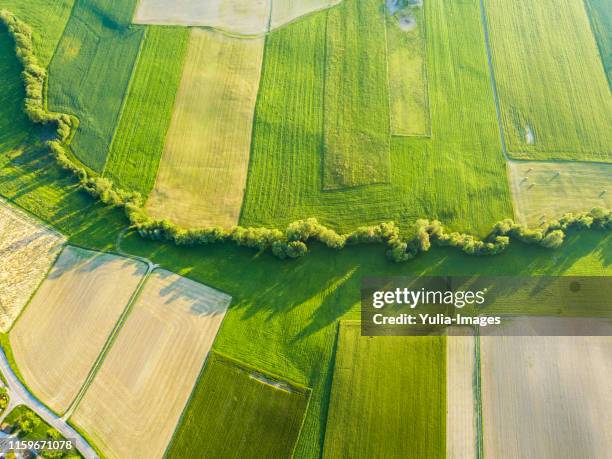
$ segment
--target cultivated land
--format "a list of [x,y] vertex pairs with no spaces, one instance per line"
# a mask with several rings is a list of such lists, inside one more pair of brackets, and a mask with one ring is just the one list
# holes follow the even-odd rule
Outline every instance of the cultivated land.
[[172,116],[175,100],[181,78],[184,58],[189,40],[189,29],[182,27],[148,27],[120,120],[115,133],[103,174],[123,188],[138,191],[145,195],[149,194],[154,185],[165,140]]
[[253,35],[262,34],[268,31],[271,4],[271,0],[251,0],[247,2],[239,0],[176,0],[172,1],[166,0],[140,0],[134,19],[134,23],[145,24],[158,24],[192,26],[209,26],[237,34]]
[[[315,216],[322,222],[343,231],[392,219],[402,226],[424,216],[440,219],[453,228],[482,234],[488,232],[495,221],[513,216],[487,64],[478,0],[462,2],[442,1],[424,3],[429,58],[429,78],[432,120],[432,139],[393,137],[391,144],[391,183],[329,191],[321,191],[323,126],[324,120],[322,102],[324,94],[326,26],[325,15],[314,15],[268,36],[255,120],[249,176],[240,224],[280,227],[308,215]],[[368,114],[370,119],[388,118],[388,110]],[[365,47],[354,51],[360,56],[368,56],[373,53]],[[386,68],[377,70],[383,80],[387,78]],[[370,66],[383,65],[376,59],[368,59]],[[378,22],[377,13],[365,18]]]
[[325,437],[324,456],[329,458],[354,457],[375,457],[402,458],[409,450],[412,457],[445,457],[446,357],[446,342],[444,337],[361,337],[359,322],[340,322],[339,333]]
[[600,53],[607,77],[609,86],[612,86],[612,13],[607,0],[585,0],[585,4],[590,17],[591,23],[598,45]]
[[387,66],[385,48],[385,14],[381,0],[345,0],[341,5],[327,13],[327,32],[324,93],[324,156],[323,189],[339,189],[389,181],[390,175],[389,150],[390,146],[389,91],[386,75]]
[[612,98],[600,56],[583,2],[570,0],[530,0],[519,2],[510,2],[503,0],[484,0],[492,50],[496,82],[501,106],[505,136],[511,156],[534,159],[560,159],[600,161],[612,162],[612,131],[609,126],[612,115]]
[[505,337],[481,337],[483,431],[484,435],[484,452],[489,457],[504,458],[527,457],[605,457],[612,448],[612,435],[609,430],[601,427],[612,424],[612,400],[610,396],[609,378],[612,371],[612,338],[608,336],[505,336]]
[[612,208],[612,165],[580,162],[536,162],[532,161],[524,162],[513,161],[508,163],[508,170],[511,188],[513,192],[516,220],[536,227],[544,221],[559,217],[568,212],[579,212],[596,207]]
[[477,458],[477,428],[476,405],[474,389],[475,375],[475,338],[471,336],[453,336],[446,337],[446,457],[450,459]]
[[253,117],[261,70],[264,42],[262,38],[250,39],[231,38],[217,32],[193,29],[191,35],[181,82],[155,185],[147,204],[148,211],[154,216],[168,219],[184,227],[205,226],[232,226],[238,222],[242,204],[248,168]]
[[17,321],[9,336],[14,356],[20,372],[33,393],[56,412],[63,413],[73,401],[116,323],[145,272],[146,268],[144,264],[125,258],[66,246],[53,268]]
[[71,145],[75,154],[83,163],[97,171],[102,171],[123,104],[144,32],[142,28],[127,27],[136,0],[80,0],[75,6],[49,68],[48,97],[49,109],[75,115],[79,118],[80,124]]
[[271,0],[272,6],[272,13],[270,21],[271,29],[274,29],[282,26],[300,17],[308,14],[317,11],[339,4],[343,0]]
[[168,451],[167,457],[180,459],[192,455],[194,450],[204,457],[261,457],[272,458],[291,457],[301,429],[309,398],[309,390],[301,386],[287,382],[214,352],[209,358],[204,373],[188,406],[182,423]]
[[24,213],[11,208],[4,200],[0,199],[0,331],[7,332],[55,260],[65,241],[63,236],[37,222]]
[[5,9],[11,12],[21,20],[27,23],[33,30],[33,41],[36,55],[40,64],[45,67],[49,64],[56,47],[61,37],[71,12],[75,0],[0,0],[0,10]]
[[136,451],[143,457],[162,457],[190,395],[231,300],[229,296],[205,286],[163,270],[156,270],[148,279],[134,306],[93,381],[71,419],[77,425],[85,430],[108,458],[129,458]]
[[426,27],[423,6],[419,6],[403,10],[387,9],[386,30],[387,37],[388,71],[390,101],[391,133],[395,135],[430,135],[431,131],[429,107],[427,75]]

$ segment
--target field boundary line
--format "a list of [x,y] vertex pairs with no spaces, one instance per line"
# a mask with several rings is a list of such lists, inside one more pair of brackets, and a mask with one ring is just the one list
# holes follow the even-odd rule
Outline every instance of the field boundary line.
[[481,383],[482,379],[481,370],[481,358],[480,345],[481,337],[479,329],[476,329],[476,332],[474,336],[474,362],[473,387],[476,430],[476,459],[484,459],[484,445],[483,426],[482,403],[482,396]]
[[608,86],[611,93],[612,93],[612,82],[611,78],[612,74],[609,75],[606,70],[604,57],[598,36],[594,28],[592,7],[591,4],[591,0],[583,0],[583,5],[585,9],[588,18],[590,30],[597,47],[600,60],[605,75],[608,82]]

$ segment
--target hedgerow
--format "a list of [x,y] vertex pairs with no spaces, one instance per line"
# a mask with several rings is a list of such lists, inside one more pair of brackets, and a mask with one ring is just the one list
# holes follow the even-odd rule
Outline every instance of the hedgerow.
[[151,218],[145,210],[142,197],[139,193],[126,191],[114,186],[113,182],[90,171],[73,160],[67,150],[74,131],[79,126],[76,117],[47,111],[44,99],[44,87],[47,75],[45,70],[39,66],[33,52],[32,33],[29,27],[6,10],[1,10],[0,20],[4,23],[15,42],[16,53],[24,69],[22,74],[26,95],[24,111],[33,122],[41,124],[56,124],[57,138],[46,142],[52,155],[60,166],[74,175],[83,190],[106,205],[123,208],[132,228],[143,238],[174,243],[180,246],[191,246],[227,242],[263,251],[269,250],[278,258],[299,258],[308,252],[307,242],[316,241],[329,248],[339,250],[348,245],[367,244],[381,244],[386,246],[388,257],[397,263],[407,261],[430,249],[432,244],[457,248],[470,255],[495,255],[505,250],[512,239],[553,249],[562,246],[567,229],[574,228],[580,230],[594,228],[605,230],[612,230],[612,211],[596,207],[590,211],[577,214],[567,214],[558,220],[549,221],[536,228],[531,228],[508,219],[496,223],[488,236],[481,240],[472,235],[455,232],[448,233],[439,220],[417,220],[406,235],[402,235],[399,227],[393,222],[386,222],[373,226],[361,227],[347,234],[340,234],[318,222],[315,218],[296,221],[288,225],[284,230],[235,226],[227,229],[218,227],[184,229],[167,220]]

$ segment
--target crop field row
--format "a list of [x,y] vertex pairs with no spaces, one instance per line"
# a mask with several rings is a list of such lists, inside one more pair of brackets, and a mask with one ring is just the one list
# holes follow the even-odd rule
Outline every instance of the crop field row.
[[167,457],[180,459],[189,456],[195,449],[204,457],[259,457],[280,458],[291,457],[301,429],[309,398],[309,390],[299,385],[286,382],[266,373],[261,373],[253,368],[217,353],[212,353],[207,362],[206,367],[186,411],[183,421],[167,453]]
[[550,162],[528,161],[513,161],[508,164],[509,180],[514,199],[515,213],[518,221],[537,227],[542,221],[557,218],[569,212],[576,213],[596,207],[612,208],[612,164],[602,164],[579,162]]
[[484,0],[496,81],[501,107],[505,137],[510,155],[525,159],[562,159],[612,162],[612,131],[609,127],[612,116],[612,98],[597,45],[593,36],[583,1],[532,0],[517,2],[501,0]]
[[609,87],[612,89],[612,11],[608,4],[607,0],[585,0],[585,4],[588,12],[594,34],[597,41],[602,61],[608,80]]
[[166,218],[185,227],[202,226],[231,226],[237,223],[240,215],[247,176],[254,111],[259,85],[264,45],[263,38],[244,39],[232,37],[202,29],[192,29],[182,77],[155,185],[147,203],[147,209],[155,217]]
[[16,323],[9,336],[14,355],[22,375],[34,394],[47,404],[55,412],[64,413],[78,393],[103,346],[146,270],[145,264],[112,255],[105,255],[72,247],[66,247],[48,275]]
[[[326,20],[319,14],[268,35],[256,113],[250,166],[241,224],[281,227],[291,221],[309,216],[317,216],[321,222],[344,231],[360,226],[390,220],[403,224],[425,216],[441,219],[451,227],[481,233],[487,232],[496,220],[513,216],[487,65],[478,0],[457,3],[445,0],[424,2],[425,22],[427,26],[428,68],[433,134],[431,138],[391,138],[390,183],[339,190],[322,191],[320,173],[324,166],[321,156],[324,134],[324,107]],[[385,66],[376,71],[386,82],[386,63],[369,58],[369,66]],[[388,119],[388,110],[368,117]],[[367,49],[356,51],[357,57],[367,55]],[[371,20],[378,21],[381,17],[374,13]]]
[[146,196],[153,188],[168,129],[170,124],[176,96],[180,83],[185,55],[189,39],[189,29],[182,27],[160,27],[150,26],[147,30],[122,113],[105,166],[104,174],[123,188],[138,191]]
[[340,325],[323,456],[329,458],[358,457],[383,457],[396,458],[405,457],[409,450],[411,457],[445,458],[446,366],[445,337],[363,337],[359,322],[340,322]]
[[426,28],[425,17],[422,4],[411,7],[400,9],[387,7],[386,23],[389,89],[390,97],[391,131],[392,135],[431,135],[431,129],[428,92],[427,73]]
[[140,24],[154,24],[211,27],[235,34],[248,35],[260,35],[282,26],[304,15],[327,8],[340,2],[342,0],[252,0],[248,2],[237,0],[209,0],[205,2],[194,0],[176,0],[171,2],[167,0],[141,0],[134,16],[134,22]]
[[[136,450],[141,457],[162,457],[192,391],[231,300],[229,296],[198,283],[164,270],[156,270],[149,276],[128,317],[71,419],[91,436],[108,458],[132,458]],[[222,423],[218,428],[227,429]]]
[[52,265],[65,241],[64,237],[40,224],[24,213],[11,208],[4,200],[0,198],[0,331],[6,333]]
[[73,114],[79,118],[80,124],[71,146],[76,156],[86,165],[97,171],[102,171],[118,121],[144,33],[142,28],[128,27],[129,22],[136,0],[119,1],[115,0],[79,0],[75,6],[49,68],[48,101],[50,110]]
[[327,13],[325,64],[324,107],[324,155],[323,188],[327,190],[340,189],[376,183],[387,183],[390,177],[390,164],[389,155],[390,143],[389,94],[385,45],[385,12],[380,0],[345,0],[341,5]]

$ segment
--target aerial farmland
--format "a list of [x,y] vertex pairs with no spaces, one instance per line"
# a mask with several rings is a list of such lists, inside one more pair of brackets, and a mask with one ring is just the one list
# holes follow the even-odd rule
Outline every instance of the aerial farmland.
[[[612,282],[612,9],[608,0],[0,0],[0,430],[23,444],[3,445],[0,453],[63,458],[391,458],[604,458],[612,448],[609,381],[612,377]],[[451,292],[483,284],[483,302],[464,306],[414,301],[406,321],[378,329],[365,328],[371,279],[379,279],[383,292],[398,281],[426,295],[437,278]],[[444,323],[445,317],[469,318],[426,333],[408,328],[421,314]],[[487,328],[476,319],[490,317],[504,324]],[[514,280],[494,291],[498,279]]]

